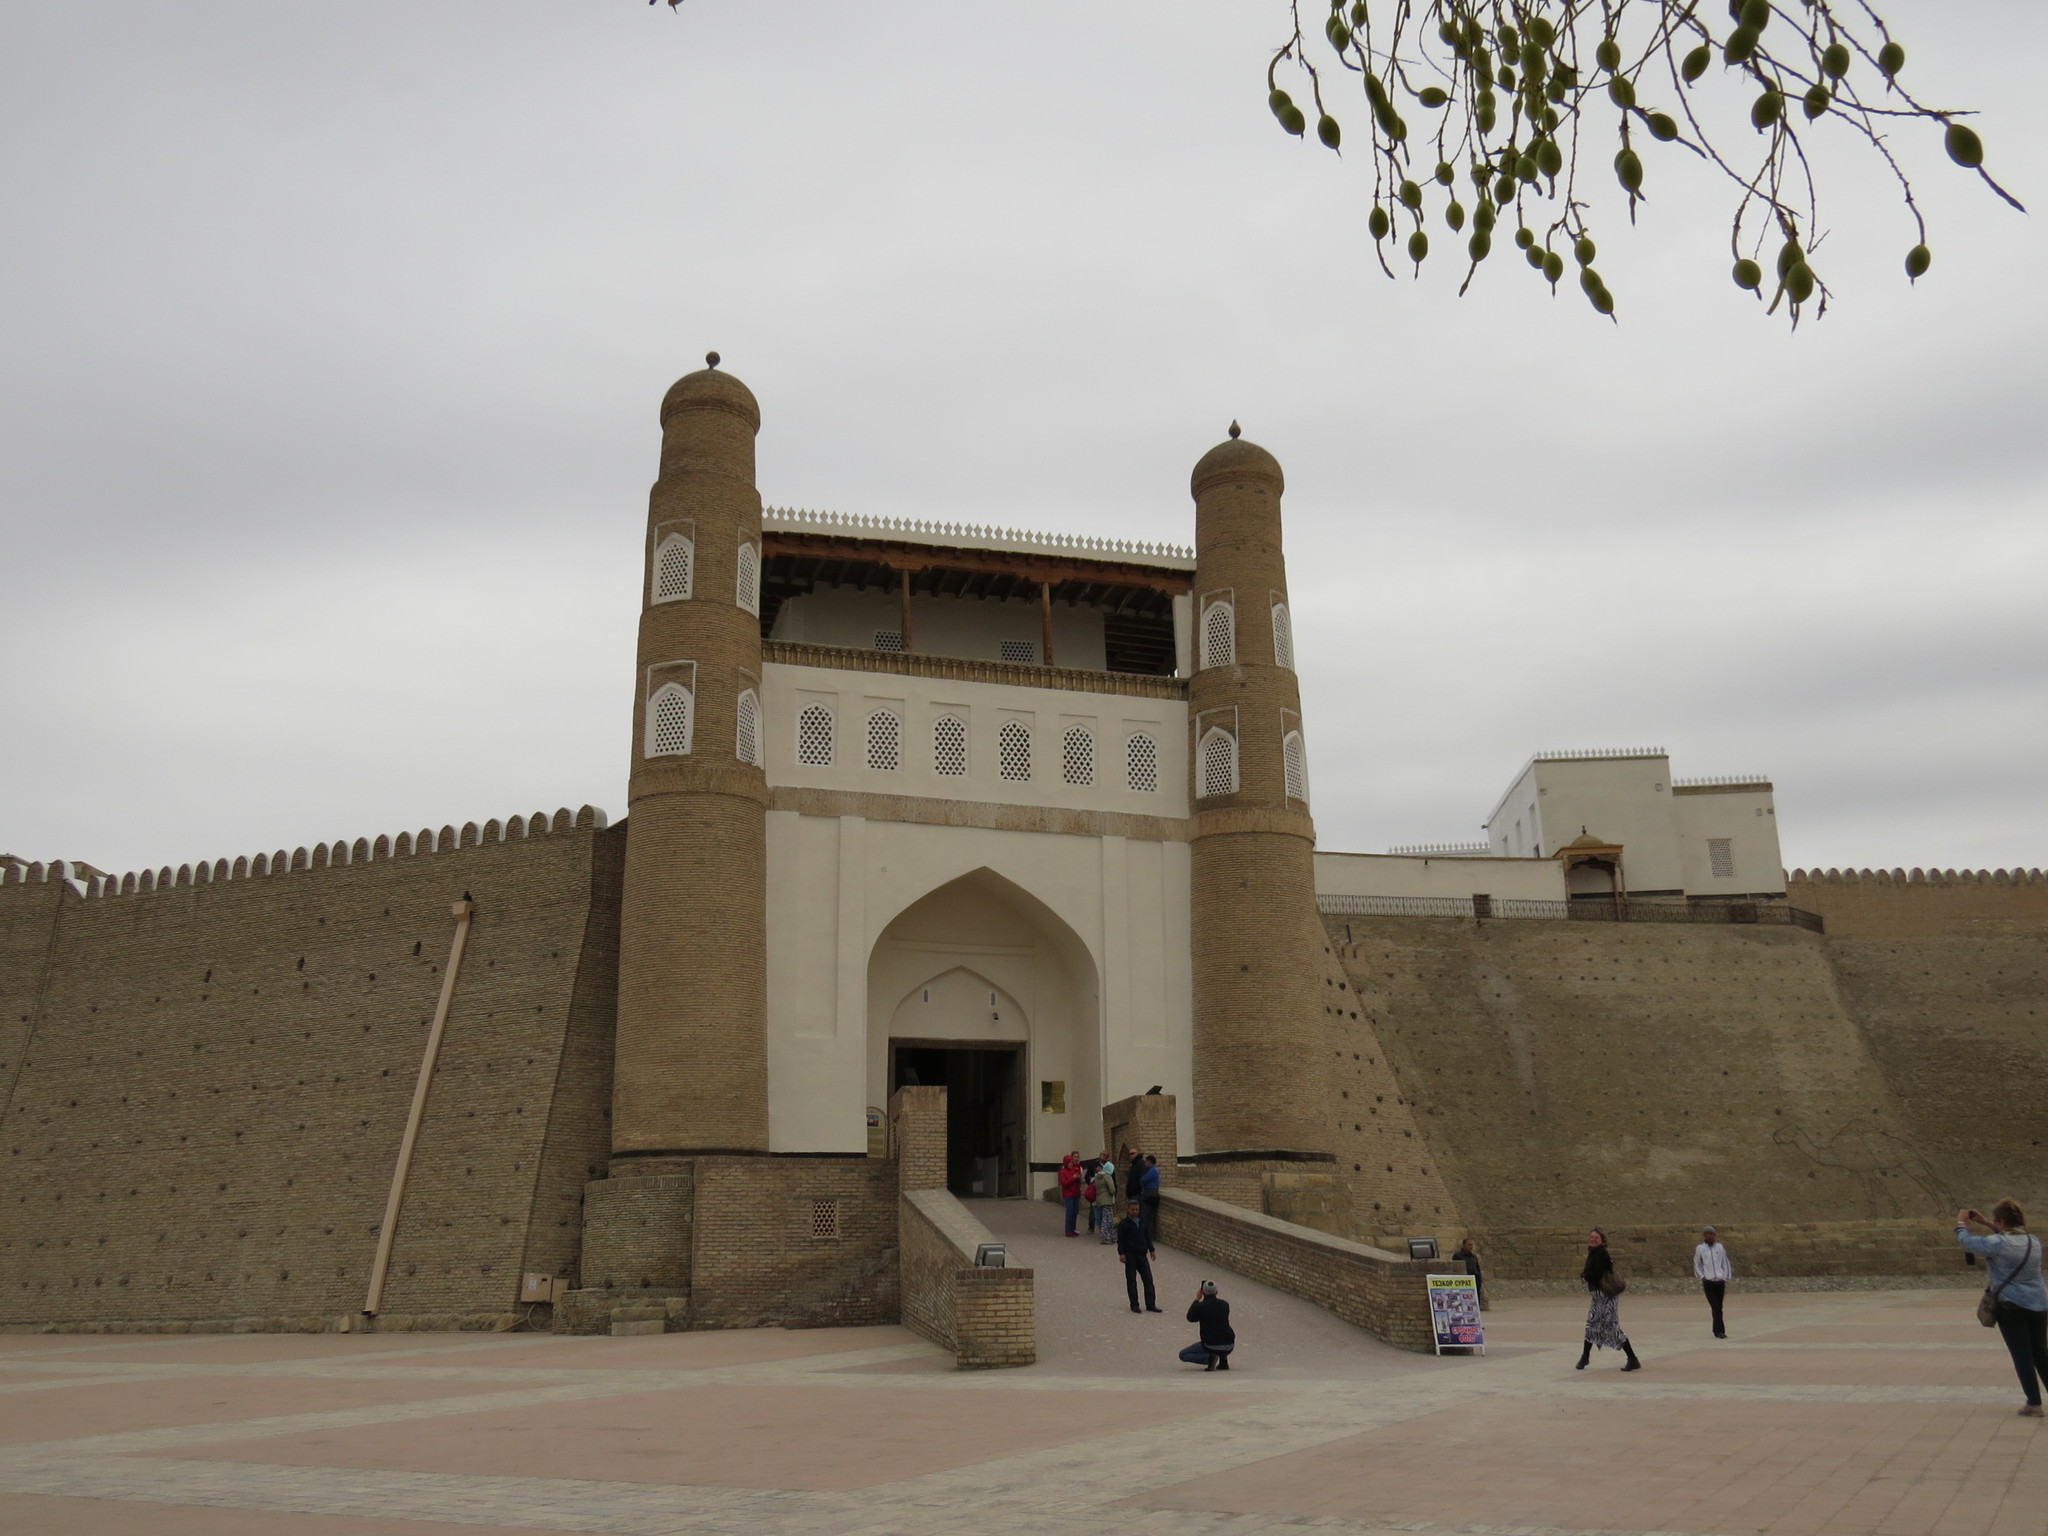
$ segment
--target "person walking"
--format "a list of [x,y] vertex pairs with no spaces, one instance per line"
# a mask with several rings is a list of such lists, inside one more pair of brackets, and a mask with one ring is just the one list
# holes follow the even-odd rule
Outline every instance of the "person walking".
[[1181,1351],[1178,1358],[1185,1363],[1204,1365],[1208,1371],[1230,1370],[1229,1357],[1235,1345],[1234,1331],[1229,1321],[1230,1305],[1218,1296],[1216,1282],[1204,1279],[1187,1314],[1187,1320],[1199,1325],[1199,1340]]
[[[1956,1237],[1962,1249],[1985,1256],[1988,1282],[1985,1293],[1997,1327],[2007,1347],[2025,1398],[2019,1416],[2043,1417],[2042,1384],[2048,1381],[2048,1291],[2044,1291],[2041,1242],[2025,1229],[2024,1212],[2014,1200],[1999,1200],[1988,1217],[1972,1208],[1957,1212]],[[1971,1225],[1991,1228],[1989,1235],[1978,1236],[1970,1231]]]
[[1117,1166],[1105,1149],[1097,1166],[1092,1183],[1094,1194],[1091,1229],[1097,1232],[1101,1245],[1114,1244],[1118,1194]]
[[1490,1310],[1484,1289],[1483,1274],[1481,1259],[1474,1240],[1468,1237],[1462,1241],[1453,1258],[1463,1260],[1475,1281],[1475,1289],[1480,1310]]
[[1727,1339],[1723,1311],[1726,1285],[1733,1278],[1731,1262],[1725,1245],[1720,1244],[1716,1227],[1709,1225],[1703,1229],[1702,1240],[1696,1247],[1694,1255],[1694,1273],[1700,1282],[1711,1313],[1713,1336],[1718,1339]]
[[1159,1211],[1161,1178],[1156,1156],[1147,1153],[1143,1159],[1143,1165],[1133,1189],[1141,1201],[1144,1223],[1149,1241],[1156,1241]]
[[1626,1285],[1617,1272],[1603,1231],[1593,1228],[1589,1234],[1588,1256],[1581,1276],[1590,1293],[1583,1348],[1575,1369],[1586,1369],[1593,1347],[1621,1349],[1626,1355],[1625,1372],[1641,1369],[1641,1364],[1619,1322],[1617,1299]]
[[1070,1151],[1063,1159],[1058,1170],[1059,1189],[1064,1209],[1064,1235],[1069,1239],[1077,1236],[1076,1224],[1084,1184],[1083,1173],[1077,1151]]
[[[1140,1201],[1133,1199],[1128,1202],[1126,1216],[1118,1223],[1117,1240],[1118,1257],[1125,1270],[1128,1300],[1132,1312],[1159,1312],[1150,1260],[1156,1251],[1145,1229]],[[1139,1285],[1142,1280],[1145,1306],[1139,1306]]]

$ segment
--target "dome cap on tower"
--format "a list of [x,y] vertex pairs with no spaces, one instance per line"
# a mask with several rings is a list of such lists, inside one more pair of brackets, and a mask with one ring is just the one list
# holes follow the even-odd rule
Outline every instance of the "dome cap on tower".
[[1270,479],[1277,490],[1284,490],[1284,477],[1278,461],[1265,449],[1241,438],[1238,423],[1232,421],[1228,439],[1212,448],[1198,461],[1191,475],[1191,493],[1198,497],[1207,486],[1217,481],[1236,478],[1256,477]]
[[660,409],[660,423],[665,427],[676,414],[686,410],[709,409],[729,411],[743,418],[758,432],[760,424],[760,410],[755,397],[748,387],[734,376],[718,369],[719,353],[707,353],[705,368],[682,376],[666,393]]

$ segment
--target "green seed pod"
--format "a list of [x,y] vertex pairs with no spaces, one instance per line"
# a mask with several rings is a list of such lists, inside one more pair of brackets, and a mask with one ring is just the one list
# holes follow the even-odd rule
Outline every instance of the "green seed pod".
[[1446,222],[1453,231],[1461,230],[1465,222],[1466,212],[1463,206],[1454,200],[1448,206],[1445,211]]
[[1468,254],[1473,262],[1483,261],[1491,252],[1491,235],[1486,229],[1476,229],[1468,244]]
[[1383,124],[1383,130],[1391,140],[1397,143],[1406,140],[1408,130],[1405,120],[1390,112],[1388,121]]
[[1422,202],[1422,195],[1418,184],[1411,180],[1404,180],[1399,186],[1397,194],[1401,203],[1411,209],[1419,209]]
[[1532,42],[1525,45],[1520,54],[1520,61],[1523,73],[1533,83],[1544,78],[1548,61],[1546,51]]
[[1905,269],[1909,278],[1915,280],[1927,272],[1931,264],[1931,252],[1925,244],[1915,246],[1908,254],[1905,261]]
[[1454,184],[1456,177],[1455,167],[1446,161],[1438,164],[1434,173],[1436,181],[1440,184],[1448,187]]
[[1539,247],[1531,246],[1525,250],[1525,258],[1532,269],[1542,270],[1545,264],[1545,254]]
[[1285,90],[1275,89],[1269,95],[1269,109],[1278,117],[1286,107],[1292,105],[1290,96]]
[[1494,228],[1497,218],[1496,208],[1491,200],[1482,196],[1475,207],[1473,221],[1476,229],[1489,232]]
[[1772,9],[1769,0],[1743,0],[1736,18],[1742,25],[1760,33],[1767,27],[1772,14]]
[[1352,38],[1352,34],[1340,15],[1332,14],[1326,24],[1326,35],[1332,46],[1337,52],[1342,53],[1349,48]]
[[1376,242],[1383,240],[1391,230],[1391,221],[1387,210],[1382,206],[1375,204],[1369,213],[1368,222],[1369,233]]
[[1528,17],[1525,23],[1525,31],[1529,42],[1538,49],[1548,49],[1555,40],[1556,34],[1553,25],[1544,17],[1537,15]]
[[1583,266],[1590,265],[1596,254],[1596,244],[1590,237],[1582,235],[1574,243],[1574,255],[1579,264]]
[[1596,310],[1603,315],[1612,313],[1613,301],[1599,275],[1590,266],[1581,273],[1580,286]]
[[1519,36],[1513,24],[1502,24],[1495,35],[1503,55],[1513,55],[1519,52]]
[[1483,44],[1473,48],[1471,56],[1471,70],[1475,77],[1484,83],[1491,80],[1494,72],[1490,53]]
[[1353,30],[1364,26],[1369,14],[1369,7],[1366,0],[1354,0],[1350,13]]
[[1439,108],[1445,105],[1449,99],[1448,93],[1440,88],[1432,86],[1419,91],[1416,99],[1426,108]]
[[1734,265],[1732,274],[1734,283],[1740,288],[1753,291],[1760,287],[1763,275],[1760,266],[1752,260],[1740,259]]
[[1564,261],[1555,251],[1544,254],[1542,265],[1545,276],[1553,285],[1561,279],[1564,271]]
[[1496,80],[1501,89],[1512,91],[1516,88],[1517,77],[1514,68],[1503,65],[1497,73]]
[[1611,100],[1618,106],[1624,108],[1633,107],[1637,101],[1633,82],[1623,76],[1615,76],[1609,81],[1608,92]]
[[1614,164],[1619,183],[1633,195],[1639,193],[1643,182],[1643,168],[1640,159],[1633,150],[1625,148],[1616,155]]
[[1426,258],[1429,248],[1428,237],[1424,231],[1417,229],[1410,236],[1407,243],[1407,251],[1412,261],[1419,265]]
[[1512,175],[1504,174],[1496,184],[1494,194],[1496,200],[1502,203],[1507,203],[1513,199],[1517,191],[1517,183]]
[[1376,113],[1390,110],[1391,104],[1382,82],[1376,74],[1368,72],[1365,77],[1365,88],[1368,98]]
[[1738,65],[1747,61],[1754,53],[1758,38],[1757,33],[1749,28],[1739,26],[1732,31],[1724,48],[1724,58],[1730,65]]
[[1782,247],[1778,256],[1776,266],[1777,275],[1782,280],[1793,266],[1802,262],[1804,258],[1802,247],[1796,239],[1788,239]]
[[1894,41],[1889,41],[1880,50],[1877,61],[1881,72],[1889,79],[1895,76],[1902,68],[1906,60],[1906,53],[1902,46]]
[[1479,131],[1483,134],[1490,133],[1496,125],[1496,102],[1491,92],[1480,94],[1475,106],[1474,118]]
[[1554,140],[1547,138],[1538,141],[1536,148],[1536,157],[1538,165],[1544,174],[1554,178],[1563,170],[1563,155],[1560,148]]
[[[1438,31],[1439,39],[1455,48],[1462,48],[1462,32],[1450,21],[1446,20],[1440,24]],[[1354,8],[1363,10],[1363,0]]]
[[1327,147],[1333,150],[1339,149],[1341,144],[1341,128],[1337,120],[1325,113],[1319,119],[1317,127],[1319,140]]
[[1532,153],[1522,156],[1517,163],[1516,169],[1518,178],[1525,183],[1534,183],[1542,173],[1541,165]]
[[1664,142],[1670,142],[1678,137],[1679,127],[1675,119],[1665,113],[1654,112],[1647,114],[1647,129],[1654,139]]
[[1829,77],[1838,79],[1846,75],[1851,64],[1852,56],[1849,48],[1839,41],[1828,46],[1824,51],[1821,58],[1821,68]]
[[1982,165],[1984,151],[1981,140],[1974,130],[1961,123],[1951,122],[1946,129],[1945,146],[1951,159],[1960,166],[1973,169]]
[[1612,36],[1604,38],[1597,46],[1595,55],[1597,64],[1602,68],[1611,71],[1617,69],[1621,63],[1622,55],[1619,44]]
[[1784,104],[1783,94],[1773,88],[1762,93],[1752,105],[1751,118],[1754,127],[1762,131],[1776,123],[1782,115]]
[[1526,250],[1532,247],[1535,242],[1535,237],[1532,231],[1526,227],[1517,228],[1514,238],[1517,246]]
[[1553,75],[1544,90],[1544,96],[1550,103],[1562,103],[1570,89],[1570,83],[1560,75]]
[[1816,119],[1827,111],[1831,100],[1830,94],[1825,86],[1817,83],[1807,90],[1802,99],[1804,113],[1809,120]]
[[1290,103],[1279,114],[1281,124],[1286,132],[1295,136],[1301,136],[1306,131],[1306,117],[1299,108]]
[[1711,45],[1701,44],[1686,55],[1681,65],[1682,78],[1688,84],[1697,81],[1711,63],[1712,55]]
[[1785,291],[1794,303],[1803,303],[1810,298],[1816,287],[1816,278],[1811,268],[1804,263],[1795,264],[1784,276]]

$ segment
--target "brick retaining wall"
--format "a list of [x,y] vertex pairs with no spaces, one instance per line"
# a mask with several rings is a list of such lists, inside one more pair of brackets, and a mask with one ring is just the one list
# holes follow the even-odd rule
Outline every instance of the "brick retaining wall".
[[1424,1353],[1434,1348],[1423,1275],[1464,1273],[1462,1263],[1411,1261],[1381,1250],[1250,1211],[1212,1198],[1169,1187],[1161,1191],[1159,1242],[1315,1304],[1394,1346]]
[[1027,1365],[1035,1362],[1035,1272],[1027,1268],[976,1268],[973,1262],[977,1245],[995,1240],[953,1195],[942,1189],[904,1190],[900,1196],[901,1322],[921,1336],[954,1351],[959,1369],[975,1369]]

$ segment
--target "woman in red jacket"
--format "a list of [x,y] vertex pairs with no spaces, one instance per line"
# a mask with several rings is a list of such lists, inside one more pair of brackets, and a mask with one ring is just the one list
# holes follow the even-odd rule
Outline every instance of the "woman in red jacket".
[[1059,1186],[1065,1212],[1065,1237],[1072,1238],[1077,1236],[1076,1226],[1083,1181],[1083,1171],[1077,1151],[1070,1151],[1063,1159],[1058,1172]]

